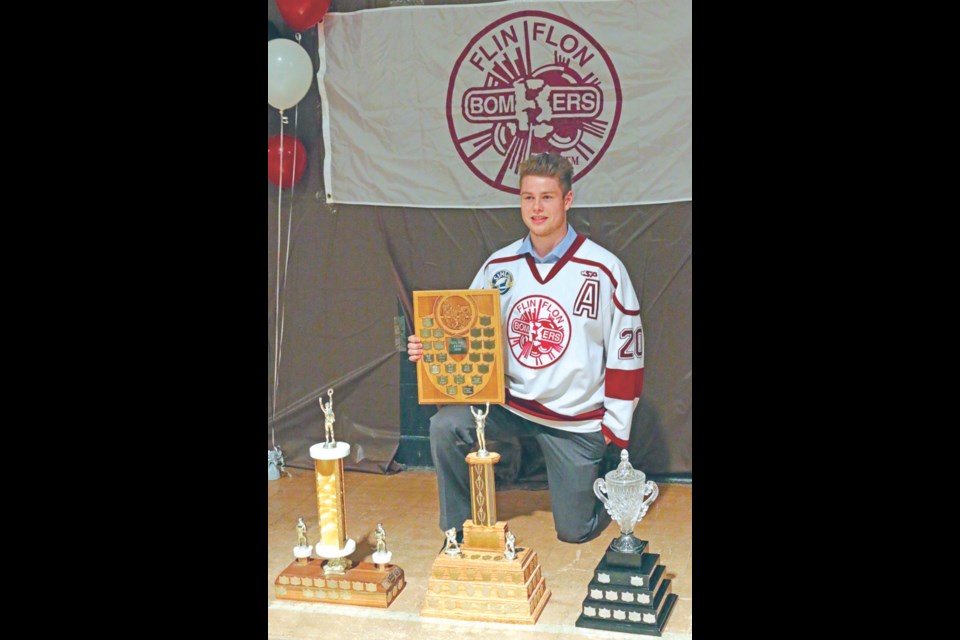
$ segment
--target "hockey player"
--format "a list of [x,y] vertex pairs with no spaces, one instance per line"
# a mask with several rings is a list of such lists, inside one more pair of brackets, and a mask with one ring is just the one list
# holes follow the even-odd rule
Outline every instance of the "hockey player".
[[[491,406],[484,425],[487,437],[495,441],[499,432],[534,437],[543,451],[556,531],[560,540],[579,544],[597,537],[611,520],[593,490],[607,443],[628,447],[633,413],[643,386],[643,339],[638,300],[623,263],[614,254],[575,232],[566,220],[573,201],[572,164],[557,154],[547,153],[529,157],[520,167],[521,216],[530,234],[493,253],[480,269],[469,288],[500,290],[503,333],[508,352],[505,359],[506,404]],[[431,418],[430,437],[439,490],[441,530],[461,529],[464,521],[471,517],[469,471],[464,459],[475,445],[475,427],[467,405],[445,405]],[[408,336],[408,359],[416,363],[423,355],[419,335]]]

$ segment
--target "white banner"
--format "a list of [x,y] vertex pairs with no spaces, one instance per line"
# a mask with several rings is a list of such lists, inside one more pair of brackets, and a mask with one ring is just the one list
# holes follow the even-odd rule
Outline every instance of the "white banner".
[[324,176],[328,202],[439,208],[518,207],[518,164],[529,155],[549,151],[560,152],[574,164],[575,206],[611,206],[673,202],[692,199],[692,0],[562,1],[558,2],[514,1],[476,5],[410,6],[327,14],[318,27],[320,64],[317,76],[323,114]]

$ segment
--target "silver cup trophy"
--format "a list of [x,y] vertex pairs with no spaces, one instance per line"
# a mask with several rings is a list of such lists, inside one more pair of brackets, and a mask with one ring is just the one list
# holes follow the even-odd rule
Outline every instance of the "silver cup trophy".
[[640,553],[644,547],[633,534],[634,527],[645,515],[650,505],[659,493],[658,486],[652,481],[645,481],[646,475],[641,471],[633,468],[629,461],[628,453],[625,448],[621,453],[621,461],[617,468],[607,473],[604,478],[598,478],[594,483],[594,492],[604,505],[611,516],[620,526],[621,535],[609,545],[613,551],[624,553]]

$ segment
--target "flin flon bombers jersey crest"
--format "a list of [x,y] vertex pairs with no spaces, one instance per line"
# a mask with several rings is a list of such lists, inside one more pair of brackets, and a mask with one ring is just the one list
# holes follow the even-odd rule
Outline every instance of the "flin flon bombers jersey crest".
[[516,255],[522,239],[492,254],[471,283],[470,289],[498,289],[505,347],[506,407],[524,417],[547,426],[583,432],[601,429],[622,447],[628,446],[632,417],[643,386],[643,334],[637,297],[623,263],[610,252],[580,234],[558,263],[537,265],[528,254]]

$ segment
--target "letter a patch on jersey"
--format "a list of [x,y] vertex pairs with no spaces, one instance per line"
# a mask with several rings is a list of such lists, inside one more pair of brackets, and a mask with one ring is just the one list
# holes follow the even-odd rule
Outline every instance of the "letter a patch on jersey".
[[[594,279],[589,279],[584,281],[574,303],[573,315],[582,316],[585,312],[590,319],[596,319],[598,316],[599,294],[599,281]],[[589,272],[595,275],[595,272]]]

